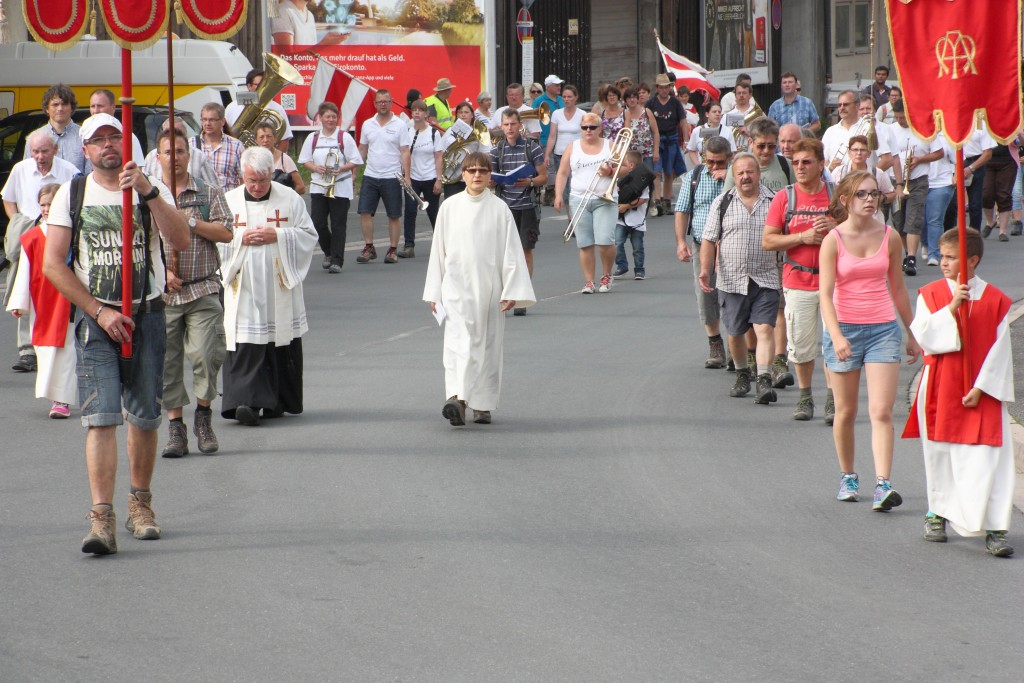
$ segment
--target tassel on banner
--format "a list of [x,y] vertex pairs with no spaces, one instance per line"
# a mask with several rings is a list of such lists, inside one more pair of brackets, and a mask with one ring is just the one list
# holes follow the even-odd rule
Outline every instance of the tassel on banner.
[[280,17],[279,5],[278,0],[267,0],[267,17],[271,19],[278,18]]
[[97,12],[94,5],[90,14],[89,34],[95,38],[97,35]]
[[3,0],[0,0],[0,45],[4,45],[10,43],[10,31],[9,24],[3,5]]
[[174,5],[175,19],[177,24],[179,25],[183,24],[183,18],[181,0],[175,0]]

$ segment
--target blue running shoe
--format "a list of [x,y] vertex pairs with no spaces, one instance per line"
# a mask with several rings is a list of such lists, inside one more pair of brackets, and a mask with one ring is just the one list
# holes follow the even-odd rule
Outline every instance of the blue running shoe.
[[892,489],[891,484],[888,479],[878,480],[875,491],[872,510],[887,512],[893,508],[902,504],[902,498],[896,491]]
[[859,487],[859,481],[857,473],[851,473],[847,474],[842,474],[841,477],[838,491],[837,500],[845,502],[857,502],[859,499],[858,491]]

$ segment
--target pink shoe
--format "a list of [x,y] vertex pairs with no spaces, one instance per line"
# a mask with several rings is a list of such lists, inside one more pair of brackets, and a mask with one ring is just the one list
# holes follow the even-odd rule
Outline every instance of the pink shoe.
[[70,417],[70,410],[68,404],[54,401],[51,404],[51,408],[48,416],[52,419],[65,419]]

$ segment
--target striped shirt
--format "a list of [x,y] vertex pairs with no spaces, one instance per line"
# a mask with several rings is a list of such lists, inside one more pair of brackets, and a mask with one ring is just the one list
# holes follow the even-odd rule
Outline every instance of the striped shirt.
[[[544,152],[539,143],[531,139],[518,136],[515,144],[508,143],[507,139],[498,141],[490,150],[491,162],[495,173],[507,173],[524,164],[530,163],[535,169],[543,166]],[[504,200],[511,210],[524,210],[534,208],[534,187],[515,187],[511,185],[500,185],[495,188],[499,197]],[[536,171],[531,177],[537,176]]]
[[[196,300],[203,296],[219,293],[220,284],[216,272],[220,265],[217,247],[215,243],[192,232],[189,247],[178,252],[178,267],[176,275],[184,282],[180,292],[164,294],[164,301],[169,306],[182,305]],[[210,207],[209,222],[221,224],[231,230],[233,221],[222,190],[215,186],[207,184],[204,192],[200,193],[194,177],[189,176],[187,187],[178,194],[178,206],[187,219],[194,218],[198,221],[204,221],[201,206],[208,198]],[[168,242],[163,242],[164,261],[170,267],[174,251]]]
[[714,179],[706,167],[703,168],[693,199],[693,207],[690,206],[690,200],[692,177],[696,171],[696,167],[689,171],[683,176],[680,189],[675,206],[675,212],[690,214],[690,231],[695,242],[700,242],[712,202],[722,193],[725,183],[724,179],[720,181]]
[[[711,204],[702,239],[718,244],[717,288],[723,292],[746,295],[748,289],[748,283],[750,279],[763,288],[781,290],[777,253],[763,250],[762,236],[773,193],[759,183],[759,195],[753,209],[749,211],[735,190],[721,195]],[[727,207],[723,221],[719,221],[721,203],[727,196],[732,197]]]

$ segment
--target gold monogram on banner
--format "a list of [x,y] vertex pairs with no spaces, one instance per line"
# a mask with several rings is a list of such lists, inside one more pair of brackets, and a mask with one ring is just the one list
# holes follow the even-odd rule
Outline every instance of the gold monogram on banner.
[[939,77],[950,75],[951,79],[957,79],[961,76],[977,75],[977,70],[974,63],[976,52],[976,45],[974,39],[957,30],[947,32],[936,44],[935,52],[939,67]]

